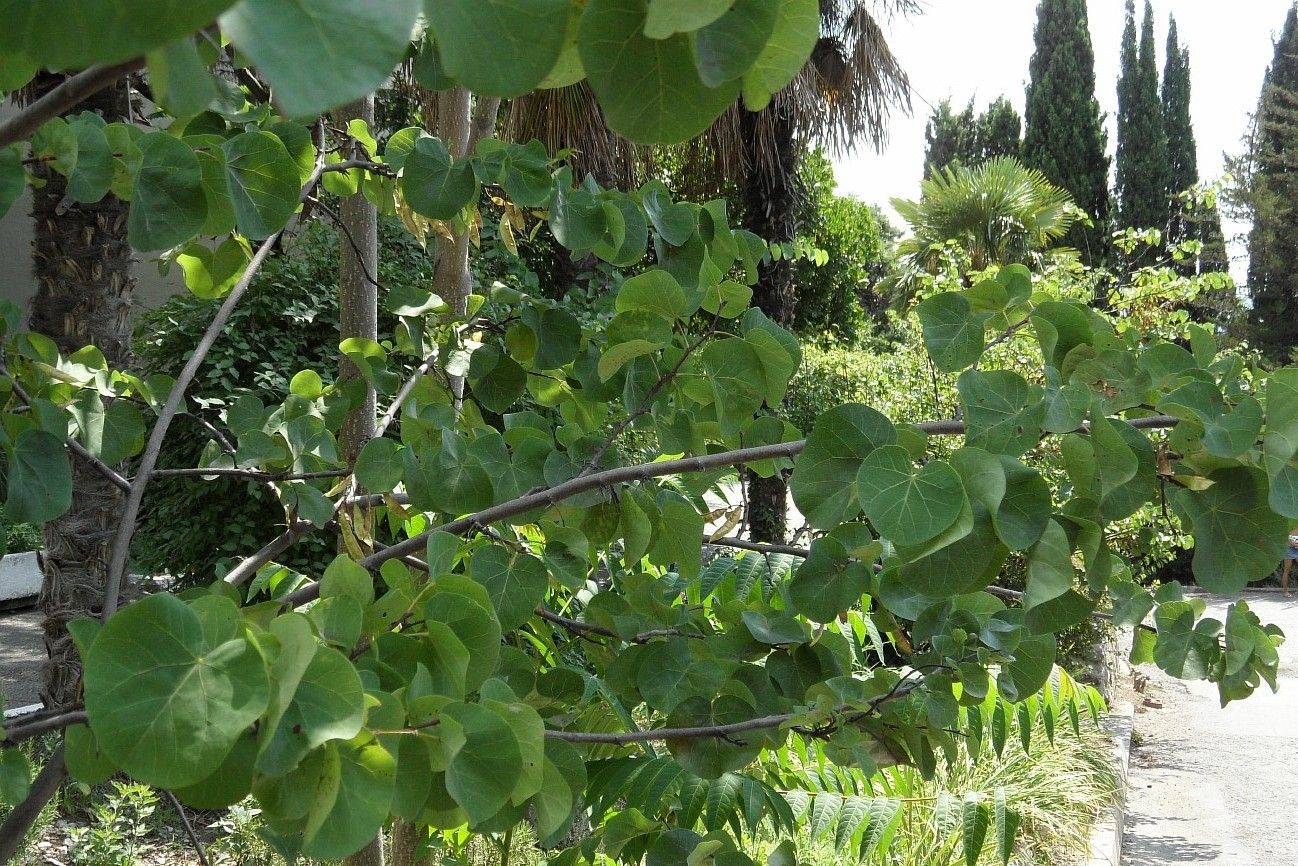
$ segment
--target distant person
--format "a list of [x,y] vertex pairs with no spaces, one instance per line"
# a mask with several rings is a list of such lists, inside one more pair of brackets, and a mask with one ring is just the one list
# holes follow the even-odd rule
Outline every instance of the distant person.
[[1291,528],[1288,537],[1288,547],[1286,553],[1281,575],[1281,584],[1285,597],[1293,597],[1289,587],[1289,579],[1295,560],[1298,560],[1298,524]]

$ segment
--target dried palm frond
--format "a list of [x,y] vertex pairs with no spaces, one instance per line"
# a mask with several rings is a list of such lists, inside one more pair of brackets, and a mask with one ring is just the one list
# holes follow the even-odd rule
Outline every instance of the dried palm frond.
[[[893,109],[910,110],[910,89],[907,76],[889,47],[881,23],[920,10],[914,0],[872,0],[868,2],[821,0],[822,35],[799,75],[773,98],[768,108],[742,122],[744,109],[737,103],[729,107],[709,128],[693,140],[668,150],[685,175],[712,178],[717,185],[752,172],[770,176],[782,170],[778,149],[789,121],[799,141],[814,141],[842,154],[863,141],[876,148],[886,143],[886,119]],[[652,165],[653,151],[633,145],[607,128],[594,94],[584,81],[567,88],[532,93],[511,102],[503,134],[514,140],[539,139],[553,152],[566,147],[574,151],[573,162],[578,174],[591,173],[599,180],[634,187]]]
[[537,91],[511,101],[506,115],[503,134],[508,139],[519,141],[540,140],[549,153],[570,150],[569,162],[578,178],[588,173],[603,185],[628,188],[636,185],[642,168],[649,155],[647,150],[628,141],[608,128],[601,109],[588,83],[582,81],[568,87]]

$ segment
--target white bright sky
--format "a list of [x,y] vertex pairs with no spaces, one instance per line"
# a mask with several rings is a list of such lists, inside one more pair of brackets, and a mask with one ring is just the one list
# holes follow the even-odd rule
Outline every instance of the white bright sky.
[[[923,163],[925,124],[932,106],[949,97],[958,110],[973,96],[976,111],[1003,93],[1022,114],[1038,0],[921,0],[926,10],[923,15],[895,19],[885,26],[889,42],[909,75],[914,90],[912,115],[895,112],[888,123],[888,140],[878,155],[867,146],[834,158],[840,194],[850,194],[891,211],[887,203],[891,197],[917,198]],[[1176,16],[1181,45],[1190,49],[1192,109],[1201,179],[1214,180],[1224,172],[1223,153],[1239,153],[1250,114],[1255,108],[1263,77],[1273,54],[1273,36],[1279,32],[1291,0],[1236,0],[1228,5],[1212,0],[1154,0],[1156,43],[1160,73],[1163,68],[1168,14]],[[1116,146],[1115,113],[1120,43],[1124,20],[1124,0],[1088,0],[1089,21],[1096,62],[1096,95],[1106,119],[1110,155]],[[1229,237],[1247,227],[1228,223],[1224,229]],[[1143,12],[1143,0],[1137,0],[1137,25]],[[1233,258],[1243,254],[1239,244],[1233,243]]]

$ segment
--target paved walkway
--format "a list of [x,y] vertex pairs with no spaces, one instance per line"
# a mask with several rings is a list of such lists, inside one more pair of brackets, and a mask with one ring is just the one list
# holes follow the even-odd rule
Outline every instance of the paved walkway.
[[41,617],[39,613],[30,609],[25,611],[0,613],[0,692],[7,710],[40,702],[39,691],[41,668],[46,656],[41,639]]
[[[1144,691],[1130,696],[1135,708],[1135,735],[1129,780],[1130,790],[1123,861],[1124,866],[1160,866],[1189,863],[1217,866],[1290,866],[1298,863],[1298,601],[1274,592],[1249,592],[1245,598],[1264,623],[1278,624],[1291,639],[1281,647],[1280,690],[1274,695],[1265,686],[1251,697],[1221,709],[1214,685],[1176,680],[1149,665],[1137,671],[1148,678]],[[1228,598],[1209,597],[1209,614],[1223,620]]]

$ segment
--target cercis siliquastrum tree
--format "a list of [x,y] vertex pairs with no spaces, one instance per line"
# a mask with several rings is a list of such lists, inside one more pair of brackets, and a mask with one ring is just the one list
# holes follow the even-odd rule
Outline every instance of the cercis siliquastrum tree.
[[[1238,602],[1222,625],[1170,588],[1151,596],[1106,543],[1106,525],[1163,496],[1195,536],[1195,574],[1206,588],[1231,593],[1270,573],[1298,507],[1298,370],[1258,375],[1193,326],[1186,347],[1153,340],[1036,286],[1026,269],[1010,265],[966,290],[932,295],[917,308],[934,366],[960,376],[961,420],[889,419],[864,404],[828,407],[806,436],[759,410],[778,404],[801,358],[797,340],[748,304],[766,243],[729,225],[722,204],[674,202],[659,183],[626,194],[579,182],[539,146],[485,140],[463,157],[417,129],[395,131],[380,149],[360,123],[341,130],[320,114],[377,88],[421,35],[417,3],[206,2],[164,8],[142,1],[74,4],[0,33],[0,49],[51,67],[100,63],[0,128],[0,191],[12,202],[33,162],[70,174],[110,164],[136,249],[177,260],[193,289],[221,299],[210,327],[175,380],[112,369],[92,347],[67,355],[7,320],[2,438],[7,460],[7,506],[40,521],[60,515],[72,494],[67,450],[133,455],[121,527],[113,545],[102,620],[72,623],[84,663],[83,700],[7,726],[0,791],[27,794],[0,830],[5,860],[66,771],[89,783],[120,771],[204,809],[256,797],[267,838],[286,854],[336,860],[368,844],[389,820],[493,834],[530,819],[543,842],[557,843],[579,809],[606,803],[591,836],[556,857],[685,860],[694,854],[747,864],[733,833],[791,813],[755,768],[793,742],[860,773],[900,759],[931,770],[940,755],[1003,727],[1007,701],[1051,720],[1094,699],[1052,673],[1056,632],[1100,610],[1142,627],[1134,654],[1181,676],[1210,678],[1229,701],[1275,678],[1277,636]],[[139,505],[187,386],[240,296],[304,201],[321,213],[322,187],[361,194],[422,232],[471,227],[484,188],[529,230],[628,270],[609,323],[586,327],[561,304],[501,287],[475,286],[459,311],[429,291],[381,298],[403,322],[391,344],[350,336],[339,347],[377,399],[375,434],[351,463],[341,457],[339,428],[361,398],[328,370],[299,372],[280,404],[232,400],[196,475],[234,475],[273,484],[285,509],[283,534],[208,587],[117,605]],[[448,77],[489,100],[528,91],[563,63],[587,76],[611,124],[643,142],[677,141],[698,132],[740,92],[777,89],[802,67],[777,32],[716,88],[701,83],[698,29],[721,20],[740,29],[750,3],[593,0],[583,3],[437,0],[428,4],[426,47]],[[743,467],[770,474],[792,466],[793,500],[817,532],[808,549],[711,536],[707,492]],[[181,115],[164,128],[106,124],[103,145],[55,116],[69,101],[133,68],[147,51],[155,95]],[[321,574],[294,575],[274,560],[307,532],[338,532],[344,552]],[[979,365],[986,346],[1008,332],[1037,344],[1041,366],[1031,377]],[[59,730],[63,744],[33,781],[18,742]],[[227,38],[249,64],[237,88],[205,69]],[[1036,449],[1059,448],[1069,483],[1054,487],[1031,463]],[[996,576],[1012,552],[1028,560],[1026,592],[1001,590]],[[698,808],[718,791],[742,792],[743,812]],[[845,836],[875,845],[882,825],[861,818]],[[131,410],[150,419],[148,437],[118,421]],[[413,379],[394,373],[399,355],[420,359]],[[970,826],[986,828],[991,803],[974,803]],[[964,436],[955,451],[929,447],[936,436]],[[704,542],[737,550],[703,561]]]

